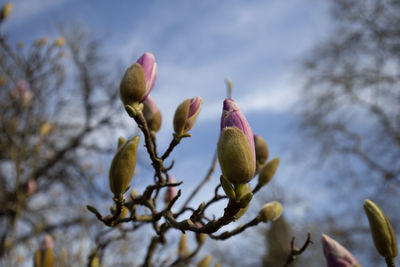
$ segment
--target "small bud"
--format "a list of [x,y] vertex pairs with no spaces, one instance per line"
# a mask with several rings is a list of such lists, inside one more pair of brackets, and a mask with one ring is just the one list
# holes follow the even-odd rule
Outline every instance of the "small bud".
[[264,205],[261,209],[259,213],[259,218],[264,222],[272,221],[276,220],[281,216],[282,212],[282,206],[279,202],[275,201],[273,201]]
[[47,122],[43,124],[40,129],[40,136],[42,136],[42,137],[47,135],[51,132],[52,128],[52,125],[49,123]]
[[236,199],[239,200],[241,209],[240,207],[239,211],[233,216],[234,221],[235,221],[242,217],[247,211],[251,200],[253,196],[252,192],[251,194],[251,189],[249,184],[237,184],[236,186],[235,184]]
[[[199,245],[202,245],[206,240],[207,235],[203,233],[196,233],[196,240]],[[201,222],[196,222],[195,225],[199,228],[201,228],[203,226]]]
[[220,178],[220,182],[223,189],[228,198],[233,200],[236,199],[236,195],[235,191],[232,186],[230,182],[221,175]]
[[361,267],[360,263],[357,260],[350,252],[339,243],[323,233],[322,238],[322,243],[324,255],[327,263],[327,267]]
[[212,259],[211,255],[209,255],[205,256],[198,264],[197,267],[208,267],[210,264]]
[[269,153],[267,144],[266,143],[264,139],[260,136],[256,134],[254,134],[255,151],[256,155],[256,160],[257,164],[262,165],[267,161]]
[[118,138],[118,142],[117,149],[118,149],[126,143],[126,139],[122,137],[120,137]]
[[31,179],[28,179],[26,186],[26,195],[29,196],[35,193],[37,186],[36,182],[33,178],[29,178]]
[[11,12],[13,8],[13,4],[11,2],[7,2],[6,5],[5,3],[1,10],[0,17],[0,22],[1,22],[7,18]]
[[139,140],[139,136],[137,136],[132,139],[127,141],[123,146],[119,148],[112,161],[109,173],[109,182],[111,191],[113,192],[115,197],[121,198],[123,193],[127,190],[131,179],[135,169],[136,159],[136,153]]
[[[164,200],[166,204],[167,204],[173,200],[175,198],[176,194],[176,186],[168,186],[167,189]],[[168,175],[168,183],[175,183],[176,181],[173,177]]]
[[153,131],[154,132],[158,132],[161,126],[162,119],[161,114],[153,98],[149,95],[143,101],[144,106],[143,110],[143,114],[148,126],[149,130]]
[[180,257],[184,257],[187,253],[187,242],[186,235],[184,234],[182,234],[180,238],[180,240],[178,246],[178,254]]
[[54,43],[55,46],[59,46],[60,47],[65,45],[65,40],[64,38],[60,36],[60,37],[57,38]]
[[184,100],[177,108],[175,112],[173,124],[175,133],[180,136],[192,129],[200,112],[202,104],[202,99],[199,97],[195,97],[193,98]]
[[54,247],[52,239],[50,235],[46,235],[41,245],[41,249],[36,251],[34,255],[34,267],[50,267],[54,266],[54,256],[53,247]]
[[43,38],[40,38],[35,41],[35,45],[38,47],[43,46],[47,43],[48,39],[45,37],[41,37]]
[[364,209],[368,219],[373,240],[376,248],[380,254],[384,257],[389,259],[398,256],[398,251],[396,237],[390,222],[380,208],[376,204],[369,200],[365,200]]
[[221,263],[219,262],[217,262],[215,266],[216,267],[221,267]]
[[235,102],[231,98],[227,98],[224,102],[223,111],[221,122],[221,131],[218,143],[218,157],[223,176],[233,184],[240,184],[249,182],[254,177],[256,163],[255,159],[254,140],[252,131],[246,119]]
[[269,183],[273,177],[278,167],[280,160],[279,158],[275,158],[270,161],[262,168],[258,177],[258,184],[261,186],[263,186]]

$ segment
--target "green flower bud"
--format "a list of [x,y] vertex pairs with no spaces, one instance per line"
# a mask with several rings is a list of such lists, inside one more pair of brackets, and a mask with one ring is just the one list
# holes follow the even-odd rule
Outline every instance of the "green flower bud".
[[126,139],[122,137],[119,137],[118,142],[118,144],[117,149],[118,149],[123,145],[126,143]]
[[135,102],[141,102],[146,93],[146,80],[144,72],[141,65],[138,63],[134,63],[127,69],[121,81],[120,86],[120,97],[124,105],[129,105]]
[[275,200],[264,205],[261,209],[259,213],[259,218],[264,222],[272,221],[276,220],[281,216],[282,212],[283,209],[281,204]]
[[2,8],[0,14],[0,22],[1,22],[8,17],[11,12],[13,8],[13,4],[11,2],[7,2]]
[[192,129],[196,121],[198,115],[199,115],[202,104],[202,100],[199,96],[194,98],[184,100],[177,108],[175,112],[173,124],[176,135],[180,136]]
[[212,259],[211,255],[209,255],[205,256],[198,264],[197,267],[208,267],[210,264]]
[[254,134],[255,151],[256,155],[256,160],[257,164],[262,165],[267,161],[269,153],[267,144],[266,143],[264,139],[260,136],[256,134]]
[[251,189],[249,184],[237,184],[239,185],[235,185],[236,199],[240,201],[240,207],[241,207],[237,213],[233,216],[234,221],[235,221],[242,217],[247,211],[251,200],[253,196],[252,192],[251,194]]
[[186,235],[184,234],[182,234],[180,238],[180,240],[178,246],[178,254],[180,257],[184,257],[187,253],[187,242]]
[[221,175],[220,178],[220,182],[223,189],[225,193],[228,197],[228,198],[233,200],[236,199],[236,195],[235,191],[232,186],[230,182]]
[[369,200],[365,200],[364,209],[368,219],[373,240],[376,248],[381,255],[386,258],[393,258],[398,255],[398,251],[396,237],[390,222],[380,208],[376,204]]
[[132,139],[127,141],[124,145],[119,148],[117,152],[112,161],[109,173],[109,182],[111,191],[113,192],[115,197],[120,198],[123,193],[127,190],[131,179],[135,169],[136,159],[136,153],[139,140],[139,136],[137,136]]
[[280,160],[279,158],[275,158],[270,161],[262,168],[258,177],[258,184],[261,186],[263,186],[270,182],[278,167]]
[[235,127],[226,127],[221,130],[220,137],[218,143],[218,157],[222,172],[224,177],[229,180],[233,184],[243,184],[249,182],[253,177],[255,172],[254,155],[250,145],[246,136],[242,131]]

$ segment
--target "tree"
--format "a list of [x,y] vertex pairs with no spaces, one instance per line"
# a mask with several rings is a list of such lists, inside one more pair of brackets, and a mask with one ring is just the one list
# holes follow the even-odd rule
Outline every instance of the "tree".
[[[317,46],[306,58],[302,67],[305,81],[299,105],[301,114],[301,127],[309,138],[305,149],[315,148],[321,155],[314,158],[319,169],[327,163],[331,163],[323,175],[330,185],[335,185],[337,201],[347,206],[339,212],[333,208],[331,214],[336,230],[344,233],[343,238],[349,238],[353,246],[359,248],[364,245],[354,240],[360,233],[366,240],[368,231],[365,224],[360,225],[356,214],[362,213],[359,200],[368,197],[376,200],[386,211],[394,211],[396,205],[394,199],[399,197],[400,165],[400,110],[399,106],[400,94],[400,32],[398,28],[400,21],[400,1],[371,1],[337,0],[332,3],[333,18],[337,26],[330,39]],[[388,214],[395,227],[399,225],[400,216],[394,212]]]
[[[15,46],[8,42],[6,34],[0,33],[0,128],[0,256],[0,261],[6,266],[13,266],[18,263],[33,260],[25,255],[33,255],[32,250],[39,248],[35,243],[45,234],[68,233],[59,244],[61,250],[70,250],[68,256],[64,253],[64,258],[69,257],[71,262],[79,262],[84,256],[73,259],[77,255],[72,247],[73,242],[90,228],[92,219],[82,210],[82,203],[91,198],[101,199],[108,195],[95,178],[102,176],[97,172],[104,167],[100,164],[94,164],[94,155],[98,157],[110,153],[109,144],[97,142],[99,132],[105,135],[110,134],[122,124],[113,116],[118,109],[118,93],[112,71],[106,69],[102,63],[103,59],[100,55],[99,42],[90,37],[76,26],[60,28],[60,36],[54,40],[39,38],[30,45],[19,43]],[[5,18],[3,9],[0,27]]]

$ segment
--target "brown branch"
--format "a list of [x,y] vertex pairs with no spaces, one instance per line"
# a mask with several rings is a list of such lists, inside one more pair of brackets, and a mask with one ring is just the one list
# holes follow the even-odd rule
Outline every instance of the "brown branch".
[[291,241],[291,251],[287,258],[286,263],[282,266],[284,267],[288,267],[291,263],[295,261],[297,257],[305,251],[309,245],[313,243],[311,240],[311,235],[309,231],[307,234],[307,238],[302,247],[299,249],[294,246],[294,242],[295,238],[293,237]]

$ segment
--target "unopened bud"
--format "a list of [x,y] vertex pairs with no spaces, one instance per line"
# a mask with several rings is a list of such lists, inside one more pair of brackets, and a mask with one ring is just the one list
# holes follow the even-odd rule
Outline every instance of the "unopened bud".
[[39,47],[45,45],[47,42],[48,41],[46,37],[41,37],[43,38],[40,38],[35,41],[35,45]]
[[262,165],[266,162],[268,158],[269,152],[267,144],[264,139],[260,136],[256,134],[254,134],[255,151],[256,155],[256,162],[260,165]]
[[254,177],[256,163],[255,159],[254,140],[252,131],[250,126],[237,105],[230,97],[224,101],[222,118],[221,119],[221,131],[218,143],[218,157],[223,176],[233,184],[241,184],[249,182]]
[[364,205],[364,209],[368,219],[373,240],[376,248],[381,255],[386,258],[393,258],[398,255],[398,251],[396,237],[391,224],[389,220],[378,206],[370,200],[366,200]]
[[205,256],[198,264],[197,267],[208,267],[210,264],[212,259],[211,255],[209,255]]
[[126,143],[126,139],[122,137],[120,137],[118,138],[118,142],[117,149],[118,149]]
[[50,235],[46,235],[41,245],[41,249],[36,251],[34,255],[34,267],[50,267],[54,266],[54,260],[53,243],[52,239]]
[[1,10],[0,17],[0,22],[1,22],[8,17],[11,12],[13,8],[13,4],[11,2],[7,2],[6,5],[5,3]]
[[60,47],[65,45],[65,40],[64,38],[60,36],[60,37],[57,38],[54,43],[55,46],[59,46]]
[[156,104],[156,103],[153,98],[149,95],[143,101],[144,106],[143,110],[143,114],[149,129],[150,130],[154,132],[158,132],[161,126],[162,120],[161,113]]
[[258,184],[261,186],[263,186],[269,183],[273,177],[278,167],[280,160],[279,158],[275,158],[270,161],[264,166],[262,168],[259,174],[258,179]]
[[186,235],[184,234],[182,234],[180,238],[180,240],[178,246],[178,254],[180,257],[184,257],[186,255],[187,251],[187,242]]
[[126,71],[121,81],[120,86],[120,97],[124,105],[129,105],[136,102],[140,102],[143,98],[146,92],[146,80],[141,64],[135,63],[129,67]]
[[223,189],[228,198],[233,200],[236,199],[236,194],[234,189],[233,188],[231,183],[222,175],[220,177],[220,182]]
[[137,136],[132,139],[127,141],[123,146],[119,148],[117,152],[112,161],[109,173],[109,182],[111,191],[113,192],[115,197],[120,198],[122,195],[128,188],[131,179],[135,169],[136,159],[136,153],[139,140],[139,136]]
[[357,260],[348,250],[335,240],[324,234],[322,236],[322,243],[324,255],[327,263],[327,267],[335,267],[339,266],[344,267],[361,267],[360,263]]
[[[175,198],[176,194],[176,186],[168,186],[166,191],[164,200],[166,204],[167,204],[173,200]],[[173,177],[168,175],[168,183],[175,183],[176,181]]]
[[175,133],[180,136],[192,129],[200,112],[202,104],[202,99],[199,97],[195,97],[193,98],[184,100],[177,108],[175,112],[173,124]]
[[261,209],[259,213],[259,218],[264,222],[272,221],[276,220],[281,216],[282,212],[283,209],[281,204],[275,200],[264,205]]

